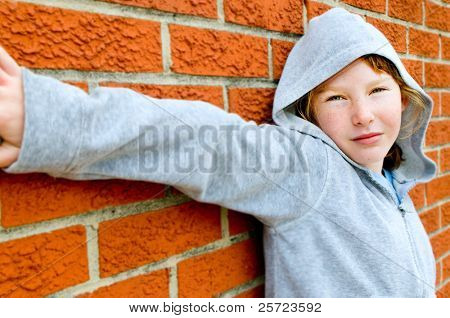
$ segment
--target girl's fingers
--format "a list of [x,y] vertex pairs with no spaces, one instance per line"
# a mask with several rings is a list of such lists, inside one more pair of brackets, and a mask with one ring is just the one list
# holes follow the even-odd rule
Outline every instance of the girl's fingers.
[[19,155],[19,148],[16,147],[12,145],[7,142],[3,141],[3,142],[0,146],[0,168],[5,168],[9,166],[17,160]]
[[0,69],[1,69],[8,74],[12,76],[18,75],[20,72],[20,68],[13,58],[0,46]]

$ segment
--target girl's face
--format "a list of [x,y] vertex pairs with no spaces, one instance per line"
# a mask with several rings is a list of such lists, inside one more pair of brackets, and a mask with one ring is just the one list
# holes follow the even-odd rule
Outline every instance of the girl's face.
[[399,134],[402,110],[406,109],[407,101],[402,99],[399,86],[392,76],[385,72],[378,74],[362,60],[356,60],[323,83],[324,87],[313,96],[312,103],[316,110],[316,119],[320,127],[336,144],[344,153],[354,161],[376,172],[381,174],[384,159]]

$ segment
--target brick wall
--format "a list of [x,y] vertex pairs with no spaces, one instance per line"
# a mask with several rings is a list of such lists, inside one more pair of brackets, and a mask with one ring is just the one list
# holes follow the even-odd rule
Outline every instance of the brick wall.
[[[431,241],[436,258],[438,297],[450,297],[450,145],[449,119],[450,109],[449,73],[450,45],[450,0],[352,0],[333,1],[269,0],[171,0],[116,0],[94,1],[45,0],[13,1],[0,0],[0,44],[23,66],[81,87],[87,91],[99,86],[127,87],[155,97],[205,100],[229,111],[262,123],[270,120],[274,90],[289,50],[304,32],[308,20],[334,6],[343,7],[364,17],[382,31],[393,44],[409,71],[434,99],[436,105],[426,139],[426,152],[439,166],[438,177],[427,184],[418,186],[411,193]],[[53,178],[43,174],[11,175],[0,172],[0,297],[15,297],[262,297],[264,287],[261,225],[252,217],[209,204],[198,203],[166,185],[120,180],[96,181],[73,181]]]

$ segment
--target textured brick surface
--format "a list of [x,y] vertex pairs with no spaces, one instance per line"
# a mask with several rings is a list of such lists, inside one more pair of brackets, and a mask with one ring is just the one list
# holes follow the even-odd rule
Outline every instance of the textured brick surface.
[[443,173],[450,170],[450,147],[447,147],[440,150],[440,162],[441,166],[440,167],[440,171]]
[[423,184],[418,184],[412,189],[411,189],[409,193],[410,197],[414,203],[416,209],[419,209],[423,207],[425,203],[424,197],[425,195],[425,185]]
[[422,23],[422,1],[412,0],[388,0],[388,15],[402,20],[409,21],[420,24]]
[[441,218],[442,222],[441,226],[444,227],[448,225],[450,225],[450,202],[447,202],[441,206]]
[[440,92],[427,92],[427,93],[433,100],[433,105],[432,116],[439,116],[440,114]]
[[76,297],[89,298],[169,298],[169,271],[165,269],[148,274],[135,277],[118,282],[111,285],[99,288],[92,292],[83,294]]
[[401,60],[408,72],[420,86],[423,86],[423,69],[422,71],[423,62],[421,61],[411,60],[405,59],[401,59]]
[[448,142],[448,137],[450,134],[450,121],[448,120],[441,120],[437,121],[434,121],[430,122],[428,128],[426,132],[426,145],[428,146],[435,145],[444,144]]
[[445,59],[450,59],[450,38],[445,36],[441,35],[441,42],[442,58]]
[[238,113],[243,118],[247,120],[253,120],[257,123],[262,123],[269,122],[272,118],[272,107],[274,94],[275,90],[270,88],[231,88],[228,90],[229,108],[230,112]]
[[448,176],[444,176],[438,177],[434,179],[426,184],[426,188],[427,204],[429,205],[434,203],[447,197],[450,192],[450,175],[446,175]]
[[242,293],[235,296],[235,298],[264,298],[265,292],[265,287],[266,286],[262,285]]
[[439,35],[424,31],[415,29],[410,27],[409,32],[409,54],[420,55],[432,58],[439,58]]
[[14,3],[4,0],[0,0],[0,44],[23,66],[34,68],[91,70],[116,71],[142,71],[157,72],[162,71],[160,28],[158,23],[134,19],[129,19],[75,11],[59,9],[22,3]]
[[132,6],[155,9],[158,10],[186,14],[201,16],[211,18],[217,18],[217,4],[216,0],[100,0],[103,1],[110,2]]
[[425,25],[429,27],[439,29],[445,31],[450,31],[450,8],[448,7],[441,6],[432,2],[428,0],[425,0]]
[[436,294],[438,298],[450,298],[450,282],[447,282],[442,288],[438,290]]
[[7,174],[0,171],[0,200],[2,207],[1,222],[2,226],[7,227],[22,225],[86,212],[116,205],[164,197],[164,185],[141,182],[119,180],[74,181],[51,177],[44,174]]
[[159,98],[190,100],[198,100],[211,103],[222,108],[224,103],[223,98],[223,91],[222,87],[216,86],[202,86],[180,85],[161,85],[139,84],[114,83],[110,82],[104,82],[99,84],[101,86],[116,87],[124,87],[152,97]]
[[450,86],[450,65],[441,64],[435,63],[429,63],[425,62],[425,83],[427,87],[435,87],[446,88]]
[[447,228],[447,229],[435,235],[431,238],[431,243],[435,257],[438,258],[441,256],[450,249],[450,228]]
[[169,25],[171,44],[172,64],[171,68],[174,72],[201,75],[231,76],[250,77],[268,77],[268,40],[263,38],[221,31],[217,31],[176,25]]
[[241,233],[259,229],[263,226],[256,218],[252,216],[247,214],[241,213],[231,210],[228,211],[229,231],[230,235],[236,235]]
[[450,255],[446,257],[442,260],[443,277],[443,280],[450,278]]
[[370,17],[367,17],[366,21],[374,26],[383,33],[398,53],[406,53],[406,27],[398,24],[393,23]]
[[436,262],[436,283],[435,283],[437,287],[440,284],[441,280],[441,264],[440,262]]
[[287,41],[278,40],[272,39],[271,41],[272,51],[273,71],[273,75],[274,79],[278,79],[281,77],[282,71],[289,53],[295,44],[295,43]]
[[384,13],[386,9],[386,1],[384,0],[343,0],[342,2],[349,4],[353,6],[357,7],[371,11],[377,12]]
[[439,207],[437,207],[430,210],[425,211],[421,213],[420,212],[420,217],[423,224],[428,234],[429,233],[433,232],[439,229]]
[[184,204],[146,213],[103,222],[99,226],[99,243],[100,273],[101,277],[109,276],[131,268],[154,262],[199,246],[204,245],[221,238],[220,213],[220,207],[213,205],[192,201]]
[[263,261],[262,246],[261,242],[253,240],[247,240],[218,251],[198,256],[179,263],[178,267],[179,297],[213,297],[232,288],[247,282],[263,274],[264,270]]
[[88,92],[89,91],[88,84],[83,82],[66,81],[65,81],[64,82],[73,86],[75,86],[82,89],[86,92]]
[[84,228],[79,225],[64,229],[16,240],[0,243],[0,297],[41,297],[88,280],[87,254],[85,242],[86,238]]
[[301,1],[293,0],[266,0],[262,1],[258,0],[223,0],[224,5],[225,21],[245,25],[265,28],[270,30],[286,32],[287,33],[303,33],[303,26],[302,17],[303,11]]
[[314,1],[308,1],[310,0],[306,1],[305,0],[307,12],[307,17],[308,21],[315,17],[316,16],[320,15],[332,8],[332,7],[326,4]]
[[450,92],[442,92],[441,95],[441,115],[444,116],[450,116]]

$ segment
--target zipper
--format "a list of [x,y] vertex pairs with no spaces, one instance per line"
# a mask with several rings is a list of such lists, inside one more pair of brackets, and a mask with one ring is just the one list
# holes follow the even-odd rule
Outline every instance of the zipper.
[[420,279],[420,284],[422,287],[422,291],[421,293],[422,297],[425,297],[424,276],[418,265],[417,255],[415,246],[413,243],[411,235],[408,227],[407,222],[405,217],[406,211],[400,204],[398,207],[399,211],[400,210],[405,227],[406,232],[407,232],[409,244],[413,255],[414,264]]

